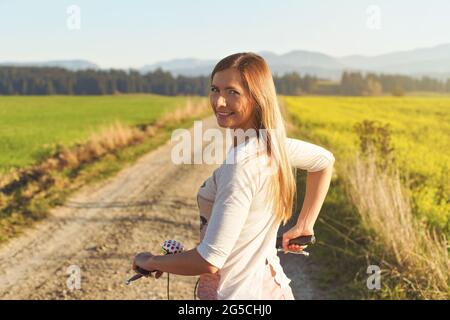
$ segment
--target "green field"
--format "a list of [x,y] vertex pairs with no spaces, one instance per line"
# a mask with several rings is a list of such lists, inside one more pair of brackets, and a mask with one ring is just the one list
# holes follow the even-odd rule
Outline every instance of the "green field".
[[337,163],[341,161],[349,161],[358,149],[358,137],[353,127],[356,123],[366,120],[374,120],[390,125],[392,143],[397,161],[401,169],[401,174],[407,175],[416,183],[412,191],[412,198],[417,216],[449,232],[450,208],[450,183],[448,173],[450,160],[450,97],[404,97],[400,98],[386,97],[285,97],[285,103],[290,113],[294,116],[305,135],[305,139],[316,139],[335,153]]
[[[444,229],[449,229],[450,198],[448,171],[450,163],[450,97],[316,97],[284,97],[288,110],[294,115],[303,131],[311,138],[317,139],[335,153],[338,161],[348,161],[347,157],[353,155],[358,149],[358,137],[353,128],[354,124],[366,120],[375,120],[389,124],[396,158],[404,174],[417,182],[412,192],[416,212],[418,216]],[[147,124],[151,123],[164,113],[185,105],[188,97],[167,97],[152,95],[124,95],[122,96],[54,96],[0,97],[0,173],[15,168],[27,167],[53,151],[56,145],[68,146],[86,141],[89,136],[117,120],[127,125]]]
[[106,126],[118,121],[127,125],[147,124],[151,123],[164,113],[185,105],[188,97],[168,97],[153,95],[124,95],[122,96],[5,96],[0,97],[0,174],[13,168],[21,168],[32,164],[38,159],[45,156],[52,151],[57,144],[67,146],[83,142],[93,133]]

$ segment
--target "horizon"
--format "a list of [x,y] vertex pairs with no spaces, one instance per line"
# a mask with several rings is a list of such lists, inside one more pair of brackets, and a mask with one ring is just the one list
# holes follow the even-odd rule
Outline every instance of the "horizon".
[[[49,0],[37,3],[14,2],[9,0],[0,1],[0,34],[4,45],[0,54],[0,62],[24,63],[69,60],[86,60],[96,64],[103,69],[115,68],[122,69],[139,68],[159,62],[181,59],[215,60],[232,53],[246,51],[258,52],[267,51],[280,55],[299,50],[322,53],[337,58],[348,56],[374,56],[450,44],[450,37],[447,32],[450,28],[450,3],[443,0],[431,0],[426,3],[405,0],[394,3],[387,1],[350,0],[344,5],[327,0],[316,3],[287,0],[279,2],[273,0],[259,1],[240,3],[234,0],[227,2],[228,6],[219,7],[202,0],[190,5],[181,1],[174,3],[109,3],[105,1],[90,2],[85,0],[75,1],[63,1]],[[216,17],[227,17],[221,25]]]
[[[331,57],[340,59],[341,58],[361,56],[362,57],[373,57],[395,53],[411,51],[419,50],[424,49],[430,49],[442,46],[450,45],[450,41],[449,43],[442,43],[434,45],[427,47],[418,47],[414,48],[395,51],[381,53],[375,55],[353,54],[342,56],[334,56],[325,52],[314,51],[307,49],[294,49],[286,52],[278,53],[273,51],[267,50],[262,50],[254,53],[270,53],[278,55],[278,56],[300,51],[324,54]],[[84,61],[99,64],[95,61],[90,60],[82,57],[76,57],[72,58],[68,57],[63,59],[55,59],[51,58],[44,60],[26,60],[22,61],[16,60],[12,60],[0,61],[0,64],[9,63],[43,63],[47,62],[70,61]],[[149,65],[155,63],[167,62],[175,60],[186,60],[190,59],[201,60],[215,60],[219,58],[204,58],[204,59],[192,56],[188,57],[176,57],[171,59],[156,61],[152,63],[146,64]],[[99,66],[102,69],[109,69],[109,67],[104,68]],[[125,67],[126,70],[132,67]],[[146,66],[144,64],[138,68]]]

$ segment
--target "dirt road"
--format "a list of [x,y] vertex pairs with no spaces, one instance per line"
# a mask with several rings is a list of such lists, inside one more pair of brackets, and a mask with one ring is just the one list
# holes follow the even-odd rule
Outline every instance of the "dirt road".
[[[22,235],[0,247],[0,299],[166,299],[166,275],[158,279],[140,279],[127,287],[123,281],[133,274],[130,268],[132,257],[139,251],[160,252],[160,244],[167,239],[177,239],[190,249],[197,245],[199,233],[199,221],[196,199],[196,190],[218,165],[174,165],[171,160],[171,149],[173,145],[169,142],[141,158],[133,165],[124,169],[115,176],[98,184],[85,187],[72,197],[64,206],[54,209],[49,217]],[[287,275],[291,278],[296,299],[314,299],[318,294],[308,276],[311,267],[305,264],[305,256],[282,255],[281,259]],[[197,277],[170,275],[170,299],[192,299]],[[209,118],[203,121],[203,128],[216,127],[215,118]],[[80,272],[80,289],[76,287],[75,275],[71,271]]]

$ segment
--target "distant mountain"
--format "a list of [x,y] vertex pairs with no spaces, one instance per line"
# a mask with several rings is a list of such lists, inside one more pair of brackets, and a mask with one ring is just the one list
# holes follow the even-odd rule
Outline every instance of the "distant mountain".
[[[441,79],[450,78],[450,43],[427,48],[421,48],[412,50],[393,52],[374,56],[352,55],[341,57],[334,57],[323,53],[303,50],[297,50],[282,54],[278,54],[268,51],[257,52],[266,59],[273,73],[280,75],[294,71],[303,75],[308,74],[323,78],[335,80],[340,79],[343,70],[394,74],[401,74],[418,77],[425,76]],[[143,74],[161,68],[175,75],[195,76],[204,75],[209,75],[219,59],[206,59],[185,58],[163,61],[147,65],[139,69]],[[10,62],[0,63],[0,65],[33,66],[54,66],[61,67],[71,70],[100,69],[97,64],[84,60],[56,60],[43,62]]]
[[345,67],[339,61],[332,57],[322,53],[302,50],[296,50],[280,55],[266,51],[258,53],[266,60],[274,74],[281,75],[290,72],[297,72],[301,74],[307,74],[319,76],[319,77],[335,79],[340,77],[342,69]]
[[59,67],[74,71],[78,70],[95,69],[99,69],[99,66],[96,64],[86,60],[52,60],[54,61],[32,62],[0,62],[0,67],[1,65],[14,66],[24,66],[45,67]]
[[[296,71],[302,73],[317,74],[324,77],[339,77],[343,66],[341,63],[334,58],[321,53],[306,51],[297,50],[282,55],[278,55],[269,51],[259,52],[260,55],[264,57],[271,67],[272,73],[283,74],[289,72]],[[175,75],[195,76],[202,75],[209,75],[214,67],[218,60],[203,60],[190,58],[184,59],[175,59],[144,66],[139,70],[143,73],[156,70],[158,67]]]
[[355,69],[367,70],[371,70],[388,73],[398,73],[412,75],[441,74],[450,72],[450,44],[443,44],[430,48],[422,48],[413,50],[396,52],[369,57],[370,56],[351,56],[343,57],[339,59],[343,64]]
[[[298,50],[279,55],[269,51],[257,52],[266,59],[273,73],[281,75],[286,73],[295,71],[301,74],[308,74],[330,79],[339,79],[344,70],[393,74],[403,74],[411,76],[427,76],[444,79],[448,78],[450,74],[450,44],[444,44],[429,48],[423,48],[412,50],[395,52],[373,56],[352,55],[341,57],[335,57],[318,52]],[[180,74],[189,76],[204,75],[209,75],[218,60],[203,60],[191,58],[187,59],[177,59],[155,63],[141,68],[142,72],[152,71],[159,67],[176,75]]]
[[180,75],[178,74],[189,76],[206,75],[211,73],[213,66],[218,62],[214,60],[203,60],[191,58],[186,58],[184,59],[176,59],[164,61],[149,65],[146,65],[139,70],[143,73],[146,73],[160,68],[166,71],[170,71],[173,75]]

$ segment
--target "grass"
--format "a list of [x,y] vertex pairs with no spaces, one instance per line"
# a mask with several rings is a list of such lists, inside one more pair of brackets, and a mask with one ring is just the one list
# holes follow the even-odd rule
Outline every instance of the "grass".
[[[319,290],[325,294],[324,299],[369,299],[373,293],[367,290],[365,270],[369,264],[365,253],[369,246],[364,231],[358,219],[357,210],[345,193],[345,187],[341,176],[334,170],[329,190],[314,228],[317,239],[316,244],[310,249],[311,255],[308,259],[316,266],[314,281]],[[305,194],[307,172],[297,170],[297,199],[291,224],[296,222]],[[302,132],[301,128],[295,125],[294,117],[288,131],[288,136],[321,144],[318,140],[314,139],[309,135],[306,139],[307,132]]]
[[[151,124],[164,114],[183,107],[187,102],[187,97],[168,97],[153,95],[120,95],[116,96],[6,96],[0,97],[0,175],[15,169],[30,166],[47,157],[61,146],[68,147],[78,144],[84,144],[89,137],[114,123],[118,121],[127,126],[136,126],[140,124]],[[199,102],[201,98],[190,98],[195,103]]]
[[402,181],[407,182],[411,186],[413,211],[416,217],[450,234],[450,187],[448,171],[450,164],[450,154],[444,150],[450,150],[450,97],[404,97],[400,98],[384,97],[285,97],[284,102],[302,130],[329,147],[334,154],[338,156],[338,161],[352,161],[351,157],[359,150],[359,140],[354,128],[356,124],[368,119],[387,125],[390,133],[397,166],[401,168],[400,172]]
[[365,157],[356,155],[354,162],[344,164],[340,169],[345,177],[344,182],[346,193],[356,207],[359,219],[369,241],[374,246],[366,253],[373,257],[390,283],[384,286],[379,296],[397,297],[400,291],[406,297],[422,299],[449,299],[450,269],[448,244],[444,236],[438,234],[414,217],[406,189],[401,185],[398,170],[380,170],[377,166],[375,161],[376,155]]
[[[369,98],[299,98],[288,97],[286,102],[292,124],[290,131],[292,136],[325,146],[332,151],[337,159],[333,179],[315,229],[319,241],[311,257],[319,267],[319,284],[324,291],[331,293],[331,298],[396,299],[446,299],[450,296],[449,287],[449,274],[448,243],[445,236],[445,228],[440,228],[435,219],[425,219],[415,211],[417,206],[412,205],[416,194],[411,188],[432,190],[433,179],[423,179],[420,184],[410,185],[399,175],[406,167],[414,173],[415,150],[398,148],[402,141],[410,140],[409,145],[427,152],[426,157],[438,159],[439,169],[434,171],[438,175],[445,170],[447,154],[432,151],[448,144],[448,136],[439,136],[448,130],[448,124],[440,124],[441,118],[448,117],[448,99],[424,98]],[[392,140],[397,143],[393,149],[396,161],[389,162],[387,168],[381,169],[376,165],[387,161],[388,157],[379,154],[366,157],[358,156],[361,148],[358,135],[354,128],[355,124],[367,119],[388,122],[391,129]],[[366,285],[368,265],[378,265],[381,269],[381,290],[369,290]],[[305,175],[300,175],[299,186],[306,184]],[[440,177],[441,183],[449,185],[445,175]],[[430,206],[440,207],[440,202],[431,202]],[[424,129],[428,124],[437,130]],[[407,163],[400,161],[403,157],[410,159]],[[426,165],[422,164],[419,170],[427,170]],[[444,221],[448,221],[448,211],[444,215]],[[435,214],[441,212],[435,208],[431,213]],[[423,130],[419,136],[415,130]],[[428,140],[435,144],[430,146]]]
[[210,113],[205,99],[197,98],[192,100],[184,98],[185,105],[160,115],[158,119],[153,119],[150,124],[140,124],[136,126],[130,126],[117,121],[86,138],[84,143],[64,147],[51,154],[34,165],[14,171],[10,176],[11,180],[4,182],[0,194],[0,242],[5,242],[47,216],[51,208],[62,204],[71,194],[82,186],[112,176],[125,166],[132,163],[144,154],[169,140],[173,130],[177,128],[189,128],[195,120],[201,119]]

